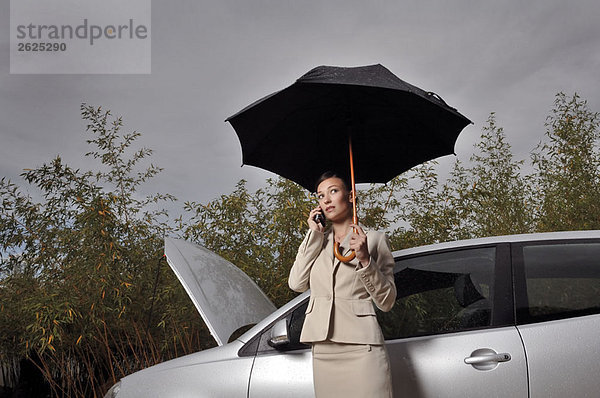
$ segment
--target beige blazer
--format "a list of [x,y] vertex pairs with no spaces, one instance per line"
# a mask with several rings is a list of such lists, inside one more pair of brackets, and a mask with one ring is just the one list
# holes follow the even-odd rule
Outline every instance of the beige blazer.
[[[390,311],[396,299],[396,290],[393,273],[394,262],[387,238],[383,233],[363,228],[367,236],[367,242],[371,259],[367,267],[361,267],[356,258],[349,263],[341,263],[333,254],[333,233],[331,229],[321,232],[309,230],[299,249],[288,279],[289,287],[295,291],[302,292],[311,289],[311,294],[300,338],[300,342],[315,342],[327,340],[342,343],[373,344],[384,344],[384,339],[377,321],[373,304],[383,311]],[[349,234],[341,245],[340,250],[345,256],[349,253]]]

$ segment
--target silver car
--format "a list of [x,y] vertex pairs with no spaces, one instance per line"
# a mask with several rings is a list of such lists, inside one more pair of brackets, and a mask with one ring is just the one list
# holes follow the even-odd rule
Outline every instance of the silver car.
[[[600,231],[585,231],[505,236],[445,243],[397,251],[395,271],[398,299],[391,312],[377,314],[384,333],[392,365],[394,392],[396,397],[507,397],[556,398],[600,396]],[[175,359],[129,375],[110,389],[106,396],[122,398],[141,397],[313,397],[311,354],[310,348],[298,341],[309,296],[307,291],[277,310],[249,278],[236,267],[205,249],[184,241],[166,239],[165,250],[169,263],[185,287],[218,343],[218,347]],[[228,344],[231,335],[246,325],[257,323]]]

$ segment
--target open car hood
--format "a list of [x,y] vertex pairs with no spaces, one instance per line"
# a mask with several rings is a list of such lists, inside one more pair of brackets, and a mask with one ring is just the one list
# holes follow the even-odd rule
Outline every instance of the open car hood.
[[201,315],[219,346],[226,343],[233,332],[243,326],[256,323],[277,309],[258,286],[242,271],[230,262],[201,246],[179,239],[165,238],[165,253],[168,263],[175,273]]

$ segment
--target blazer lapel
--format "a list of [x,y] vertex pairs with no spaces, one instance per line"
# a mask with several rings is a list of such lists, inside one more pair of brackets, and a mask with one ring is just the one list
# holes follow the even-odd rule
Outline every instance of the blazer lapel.
[[324,244],[324,248],[325,252],[330,260],[333,262],[334,258],[333,251],[333,243],[334,239],[333,236],[333,232],[334,231],[330,230],[326,233],[326,243]]

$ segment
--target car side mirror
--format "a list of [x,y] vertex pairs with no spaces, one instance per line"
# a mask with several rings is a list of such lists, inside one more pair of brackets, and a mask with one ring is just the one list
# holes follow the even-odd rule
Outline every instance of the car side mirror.
[[289,344],[290,342],[288,334],[288,328],[287,319],[283,318],[276,322],[271,329],[270,334],[271,334],[268,343],[271,347],[277,348],[281,348]]

